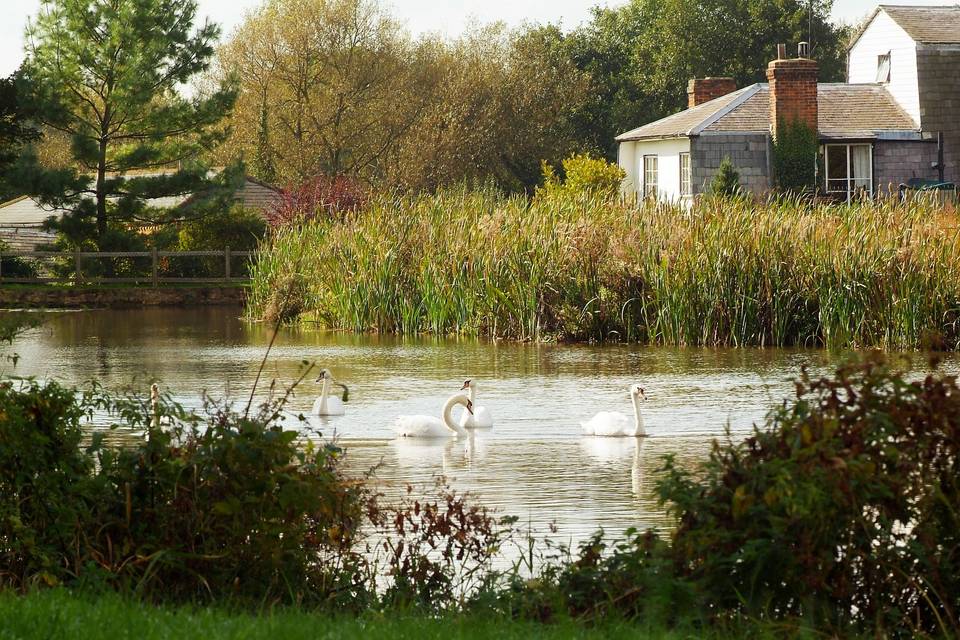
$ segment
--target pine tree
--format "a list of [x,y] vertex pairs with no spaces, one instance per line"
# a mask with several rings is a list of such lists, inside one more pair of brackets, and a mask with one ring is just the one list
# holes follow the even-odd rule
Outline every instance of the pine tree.
[[[237,95],[231,80],[189,99],[180,88],[208,67],[220,29],[209,21],[195,31],[193,27],[197,7],[195,0],[42,0],[40,13],[29,29],[24,77],[29,88],[31,105],[41,124],[69,135],[75,168],[71,171],[45,171],[29,153],[20,164],[19,174],[31,193],[44,203],[65,211],[61,229],[78,240],[92,237],[99,244],[108,231],[108,223],[143,219],[145,199],[191,193],[206,186],[208,170],[196,158],[224,135],[219,124],[231,109]],[[125,179],[123,174],[135,169],[166,170]]]
[[711,183],[711,191],[714,195],[730,197],[741,194],[742,189],[739,182],[739,173],[735,168],[729,156],[725,156],[721,162],[717,171]]

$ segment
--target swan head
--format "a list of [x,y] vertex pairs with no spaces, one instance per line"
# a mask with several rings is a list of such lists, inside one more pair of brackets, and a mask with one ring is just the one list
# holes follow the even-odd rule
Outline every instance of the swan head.
[[460,390],[462,391],[465,390],[475,389],[475,382],[471,379],[465,380]]
[[319,376],[315,382],[320,382],[326,379],[330,379],[332,381],[333,377],[329,369],[323,368],[325,369],[321,369]]
[[647,400],[645,393],[644,388],[639,385],[633,385],[630,389],[630,394],[631,398],[639,399],[645,401]]

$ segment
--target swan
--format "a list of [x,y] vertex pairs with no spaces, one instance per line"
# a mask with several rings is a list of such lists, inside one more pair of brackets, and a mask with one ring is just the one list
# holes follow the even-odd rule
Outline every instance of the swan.
[[485,407],[475,405],[476,399],[476,383],[473,379],[464,381],[461,391],[468,390],[471,403],[474,403],[472,413],[466,411],[461,415],[460,426],[468,429],[479,428],[493,428],[493,419],[489,410]]
[[[343,402],[347,401],[349,391],[346,385],[334,381],[331,372],[327,369],[322,369],[319,376],[316,381],[322,383],[321,395],[317,398],[313,406],[312,413],[319,416],[337,416],[345,414]],[[329,396],[330,388],[331,384],[343,388],[342,398],[335,396]]]
[[629,417],[619,412],[599,412],[590,421],[581,423],[583,434],[593,436],[622,437],[638,437],[646,435],[640,404],[646,400],[644,389],[638,385],[630,387],[630,396],[634,405],[635,418],[632,425]]
[[457,394],[450,397],[443,406],[442,413],[442,419],[425,415],[404,415],[397,418],[392,427],[398,437],[423,438],[435,438],[468,435],[467,431],[462,427],[454,422],[452,415],[453,408],[457,405],[463,405],[468,413],[472,413],[472,404],[468,396],[464,394]]

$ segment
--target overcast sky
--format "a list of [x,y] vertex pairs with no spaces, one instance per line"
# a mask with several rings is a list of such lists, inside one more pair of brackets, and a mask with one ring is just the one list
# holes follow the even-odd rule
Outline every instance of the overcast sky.
[[[526,21],[561,23],[564,28],[571,28],[588,19],[590,7],[599,4],[612,5],[621,4],[624,0],[393,0],[389,4],[413,33],[429,31],[457,35],[472,20],[483,22],[502,20],[514,26]],[[0,0],[3,9],[0,24],[0,75],[7,76],[18,67],[23,57],[23,33],[28,18],[37,12],[41,0]],[[220,24],[226,34],[241,21],[246,11],[259,5],[262,0],[199,0],[199,13]],[[872,10],[878,0],[834,0],[834,19],[853,21]],[[897,4],[954,4],[957,0],[897,0]]]

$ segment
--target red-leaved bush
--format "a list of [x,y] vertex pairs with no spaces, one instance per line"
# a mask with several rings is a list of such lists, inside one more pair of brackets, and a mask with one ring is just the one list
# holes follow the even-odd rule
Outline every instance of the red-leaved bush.
[[341,217],[342,213],[359,209],[367,201],[367,191],[357,179],[345,175],[327,176],[322,174],[309,179],[298,186],[285,189],[266,213],[268,223],[274,228],[294,223],[301,223],[319,217]]

